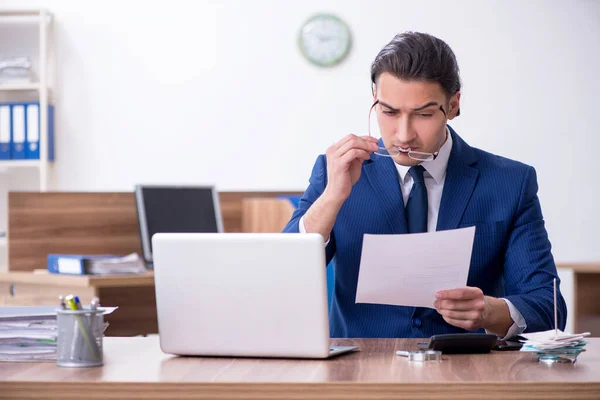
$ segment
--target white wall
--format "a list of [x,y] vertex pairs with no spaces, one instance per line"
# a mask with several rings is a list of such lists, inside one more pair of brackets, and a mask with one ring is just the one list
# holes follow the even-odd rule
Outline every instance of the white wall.
[[[131,190],[136,182],[216,183],[221,190],[304,190],[315,158],[345,133],[365,133],[370,96],[369,66],[376,53],[398,32],[409,30],[427,31],[446,40],[456,53],[464,80],[462,114],[452,125],[472,145],[531,164],[538,170],[541,201],[557,261],[600,260],[597,229],[600,217],[596,211],[599,194],[600,134],[597,128],[600,85],[600,1],[431,1],[427,2],[338,0],[272,1],[263,0],[243,1],[41,1],[1,0],[0,7],[45,7],[55,14],[57,70],[57,161],[52,174],[56,190]],[[297,31],[305,18],[318,11],[333,11],[350,24],[355,44],[347,60],[335,69],[317,69],[303,60],[297,47]],[[12,33],[1,28],[0,48],[24,43],[29,35]]]

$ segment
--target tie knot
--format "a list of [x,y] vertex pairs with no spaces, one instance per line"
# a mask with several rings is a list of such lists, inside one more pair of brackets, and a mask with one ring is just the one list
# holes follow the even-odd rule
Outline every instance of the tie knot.
[[418,165],[410,168],[408,172],[409,172],[413,179],[414,183],[423,183],[424,181],[424,167],[420,165]]

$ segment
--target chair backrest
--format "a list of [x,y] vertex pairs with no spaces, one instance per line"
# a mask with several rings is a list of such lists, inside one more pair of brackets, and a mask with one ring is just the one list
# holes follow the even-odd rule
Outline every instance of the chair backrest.
[[[334,261],[331,261],[326,267],[327,284],[328,302],[328,309],[330,309],[333,295],[335,278],[334,268]],[[295,210],[298,206],[302,195],[297,195],[295,196],[278,196],[277,199],[284,200],[290,203]],[[285,227],[285,223],[281,228]]]

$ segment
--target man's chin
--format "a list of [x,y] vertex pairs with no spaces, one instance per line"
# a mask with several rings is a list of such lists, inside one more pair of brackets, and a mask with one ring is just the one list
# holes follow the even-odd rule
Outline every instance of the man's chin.
[[395,162],[396,163],[400,165],[409,167],[421,164],[422,162],[423,161],[418,161],[411,158],[406,154],[402,153],[401,153],[394,157],[393,158]]

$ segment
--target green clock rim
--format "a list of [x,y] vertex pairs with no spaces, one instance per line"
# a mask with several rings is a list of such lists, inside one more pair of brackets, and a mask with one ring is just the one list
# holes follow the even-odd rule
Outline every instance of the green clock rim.
[[[333,14],[325,13],[318,13],[313,15],[304,21],[301,25],[300,29],[298,33],[298,46],[302,54],[308,61],[317,66],[324,67],[331,67],[336,65],[340,63],[349,53],[353,43],[352,34],[350,30],[348,25],[339,17]],[[330,62],[319,62],[310,57],[305,51],[303,47],[302,30],[306,25],[312,21],[323,17],[335,20],[343,25],[346,30],[348,34],[348,44],[345,49],[344,52]]]

